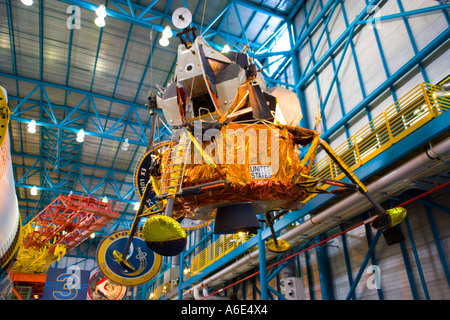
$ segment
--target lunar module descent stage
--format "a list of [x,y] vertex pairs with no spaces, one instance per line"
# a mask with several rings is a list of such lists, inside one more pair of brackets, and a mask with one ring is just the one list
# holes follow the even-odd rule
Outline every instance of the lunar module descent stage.
[[[266,243],[268,249],[275,252],[283,252],[289,248],[289,244],[277,238],[273,226],[273,221],[291,210],[301,209],[303,201],[312,193],[343,193],[358,190],[372,203],[378,214],[372,225],[377,228],[392,228],[394,215],[404,216],[407,210],[386,211],[370,196],[367,189],[320,137],[318,131],[298,127],[302,116],[299,101],[296,94],[280,86],[268,88],[256,65],[246,52],[220,52],[211,47],[201,36],[197,37],[195,28],[186,28],[177,34],[180,40],[174,78],[167,87],[149,96],[147,106],[153,119],[147,152],[142,158],[136,170],[136,187],[141,199],[124,251],[114,250],[114,260],[130,272],[136,269],[126,258],[133,238],[136,234],[141,217],[147,217],[142,229],[142,237],[151,250],[160,255],[172,256],[180,253],[186,245],[186,230],[197,228],[214,219],[214,233],[221,234],[244,232],[256,233],[260,226],[257,213],[263,215],[272,233],[272,239]],[[310,173],[319,144],[346,175],[350,183],[311,177]],[[172,131],[171,140],[154,143],[154,132],[157,121],[156,109],[161,109]],[[303,159],[299,158],[299,147],[309,147]],[[330,191],[326,191],[325,185],[338,187]]]

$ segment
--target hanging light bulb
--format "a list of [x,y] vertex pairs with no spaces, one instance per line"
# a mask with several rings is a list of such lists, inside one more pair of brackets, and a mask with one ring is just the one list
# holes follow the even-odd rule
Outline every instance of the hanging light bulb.
[[224,53],[229,52],[231,49],[228,44],[225,44],[225,45],[222,50],[221,52]]
[[96,14],[98,17],[105,18],[107,14],[106,11],[106,9],[104,5],[100,5],[96,10]]
[[105,6],[103,5],[101,5],[97,8],[96,13],[97,17],[94,22],[99,27],[104,27],[105,25],[105,19],[106,15],[107,15]]
[[90,237],[92,239],[94,239],[96,235],[95,232],[91,234]]
[[129,146],[129,144],[128,139],[125,139],[125,141],[122,145],[121,149],[124,151],[127,151]]
[[136,212],[138,210],[140,206],[140,202],[139,201],[135,203],[133,208]]
[[33,4],[33,0],[21,0],[22,3],[27,6],[31,6]]
[[168,39],[170,39],[171,38],[173,34],[172,35],[172,31],[169,25],[167,26],[166,26],[162,34],[163,36],[164,37]]
[[105,26],[105,22],[104,18],[100,17],[97,17],[94,22],[95,22],[95,23],[99,28],[100,26],[100,28]]
[[108,203],[108,199],[105,195],[104,198],[102,200],[103,203]]
[[169,45],[169,40],[165,37],[164,36],[160,38],[159,43],[161,46],[165,47]]
[[77,134],[77,136],[76,141],[80,143],[84,142],[85,133],[83,129],[80,129]]
[[31,133],[36,133],[36,123],[35,119],[32,119],[28,124],[28,132]]
[[34,196],[36,196],[38,193],[37,187],[35,186],[33,186],[30,191],[30,194]]

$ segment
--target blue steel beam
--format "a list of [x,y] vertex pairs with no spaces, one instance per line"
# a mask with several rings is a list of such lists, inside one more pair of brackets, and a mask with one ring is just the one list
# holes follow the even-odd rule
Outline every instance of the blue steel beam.
[[204,37],[206,33],[224,14],[229,14],[229,12],[232,6],[230,2],[220,13],[219,13],[213,21],[206,26],[204,30],[202,30],[201,36]]
[[258,244],[259,254],[259,267],[260,285],[260,289],[261,293],[260,296],[260,300],[267,300],[268,290],[267,276],[266,261],[266,248],[261,229],[259,229],[257,233]]
[[[377,5],[380,0],[373,0],[361,12],[355,19],[343,32],[339,37],[333,44],[320,58],[309,71],[303,72],[301,80],[295,85],[298,87],[302,87],[308,83],[313,76],[329,59],[333,55],[337,52],[344,42],[344,41],[348,39],[351,31],[354,30],[357,21],[365,18],[368,14],[366,8],[369,6]],[[310,25],[303,34],[301,34],[297,37],[296,41],[292,50],[298,49],[302,43],[308,39],[312,32],[322,20],[325,15],[331,9],[331,5],[335,2],[329,1]]]
[[404,241],[403,241],[399,243],[403,260],[404,262],[405,268],[410,286],[412,296],[414,300],[419,300],[419,298],[414,278],[409,260],[409,258],[405,243]]
[[[118,11],[106,8],[107,16],[127,22],[131,24],[135,24],[146,28],[155,30],[161,33],[164,31],[164,27],[150,22],[145,18],[137,19],[137,17],[133,17],[122,9]],[[81,8],[95,12],[98,6],[83,0],[58,0],[66,3],[76,5]],[[171,15],[155,10],[153,8],[148,10],[147,14],[149,14],[171,21]],[[246,44],[245,40],[237,36],[233,35],[229,35],[230,40],[240,43]],[[133,8],[137,11],[143,12],[148,7],[138,4],[133,3]],[[127,2],[122,0],[115,0],[116,8],[122,8],[118,5],[128,6]],[[226,35],[224,35],[221,31],[215,30],[211,28],[211,32],[216,34],[226,39]],[[202,26],[200,24],[193,22],[192,24],[197,27],[198,30],[200,30]],[[250,46],[257,49],[259,46],[251,43]],[[176,35],[176,31],[172,31],[174,36]]]
[[[31,83],[37,85],[54,88],[89,96],[91,97],[126,105],[130,107],[140,108],[141,109],[145,109],[145,106],[132,102],[123,99],[115,98],[101,94],[84,90],[63,85],[46,81],[42,81],[21,76],[19,76],[3,72],[0,72],[0,77],[2,77]],[[161,113],[161,110],[157,110],[157,112]]]
[[[353,283],[352,266],[351,265],[349,253],[348,248],[347,236],[344,232],[341,236],[342,245],[343,249],[344,256],[346,268],[348,281],[350,286],[351,287]],[[340,226],[340,231],[342,232],[346,229],[342,223]],[[355,300],[355,296],[354,293],[349,298]]]
[[[57,186],[51,187],[37,186],[37,190],[50,192],[55,195],[64,194],[68,194],[72,193],[78,195],[87,195],[102,197],[106,194],[101,193],[91,192],[82,192],[70,190],[62,189]],[[123,196],[115,194],[117,195],[108,195],[108,199],[113,201],[117,201],[123,203],[136,204],[137,198],[132,200],[130,199],[125,199]],[[16,187],[21,188],[27,189],[31,189],[34,185],[24,184],[17,184]],[[112,179],[108,181],[101,181],[102,185],[104,184],[111,183]],[[130,185],[130,189],[134,190],[134,185]],[[51,202],[55,198],[50,198]],[[133,214],[129,216],[134,216]],[[125,214],[127,213],[122,213]]]
[[255,4],[255,3],[245,0],[237,0],[239,1],[234,0],[230,0],[227,2],[239,5],[258,12],[284,20],[286,20],[287,16],[287,15],[276,12],[273,9],[264,7],[265,6]]
[[381,236],[382,232],[381,230],[378,230],[373,240],[358,272],[356,276],[355,281],[350,288],[350,290],[346,298],[346,300],[352,299],[350,298],[353,297],[355,290],[363,273],[366,268],[369,261]]
[[414,67],[424,60],[428,56],[450,38],[450,28],[447,28],[427,45],[386,80],[381,84],[356,106],[321,136],[324,139],[329,137],[355,116],[362,110],[398,81],[402,77],[410,71]]
[[[316,71],[331,57],[342,44],[344,40],[348,39],[349,31],[356,26],[368,22],[365,20],[368,15],[368,10],[364,9],[333,44],[329,49],[318,61],[313,67],[310,71],[303,75],[302,80],[296,85],[301,87],[305,85]],[[308,28],[303,37],[299,35],[293,48],[293,50],[297,49],[306,39],[314,28]],[[311,25],[315,27],[314,22],[319,23],[319,21],[316,22],[317,18],[323,17],[330,8],[332,1],[329,1],[321,12]],[[431,12],[435,10],[440,10],[445,9],[446,5],[437,5],[425,11],[427,12]],[[396,17],[409,16],[420,13],[424,13],[420,10],[415,10],[403,15],[395,15]],[[379,1],[373,0],[366,7],[377,5]],[[380,19],[384,19],[381,16]]]
[[436,247],[441,263],[447,282],[449,289],[450,287],[450,273],[448,263],[447,265],[446,255],[441,243],[438,230],[433,216],[433,212],[432,208],[428,205],[424,205],[424,206],[429,224],[432,232],[432,234]]
[[[69,112],[61,121],[56,119],[53,121],[43,120],[42,122],[37,121],[38,125],[43,126],[47,125],[59,127],[73,132],[77,132],[81,126],[76,123],[79,119],[87,118],[97,128],[98,132],[89,132],[88,135],[92,135],[119,141],[123,142],[124,138],[108,135],[117,131],[126,125],[136,133],[137,140],[130,139],[129,143],[147,146],[146,130],[150,129],[150,125],[143,123],[135,107],[133,106],[125,110],[123,115],[119,118],[99,114],[93,99],[86,95],[78,105],[73,108],[51,104],[51,110],[58,109]],[[14,114],[11,119],[21,122],[26,123],[31,122],[31,116],[25,119],[26,112],[40,106],[39,101],[13,96],[8,98],[20,102],[14,110]],[[111,128],[106,132],[101,124],[102,120],[109,120],[114,122]],[[93,113],[87,110],[80,110],[81,105],[87,102],[91,104],[93,109]],[[136,115],[137,122],[124,118],[127,116]],[[33,104],[31,107],[21,108],[27,102]]]
[[[307,108],[303,90],[297,87],[294,88],[294,89],[298,98],[299,98],[302,115],[302,118],[300,122],[300,126],[304,128],[310,128],[309,119],[309,111]],[[294,50],[291,56],[293,63],[293,68],[294,82],[297,83],[300,79],[300,61],[298,51]],[[291,23],[288,27],[290,43],[291,47],[293,47],[294,41],[294,27]]]
[[424,204],[430,211],[431,213],[431,208],[434,208],[447,214],[450,214],[450,208],[447,207],[431,201],[430,200],[426,198],[421,198],[423,199],[419,199],[418,201]]
[[14,26],[12,12],[11,0],[6,0],[6,10],[8,26],[9,38],[10,50],[11,58],[12,72],[17,75],[17,69],[16,52],[15,43],[14,30]]
[[[360,88],[363,99],[366,98],[366,93],[363,81],[358,59],[353,41],[352,39],[350,42],[350,46],[352,54],[352,57],[354,62]],[[349,24],[345,8],[341,1],[341,9],[343,16],[344,22],[347,29],[349,25]],[[366,114],[370,123],[372,119],[369,106],[365,106],[366,112]]]
[[[105,172],[105,175],[100,177],[98,176],[89,176],[83,175],[83,178],[86,179],[101,180],[110,181],[106,178],[110,177],[116,181],[116,183],[119,181],[115,178],[115,174],[119,174],[127,176],[133,176],[133,173],[114,169],[110,168],[104,168],[96,166],[90,165],[82,165],[78,166],[78,164],[73,168],[65,171],[59,170],[55,171],[54,174],[66,175],[73,174],[73,175],[82,173],[82,168],[93,168],[102,172]],[[36,155],[37,160],[31,165],[25,165],[13,164],[13,167],[23,169],[26,173],[19,179],[18,179],[17,183],[23,183],[27,182],[30,178],[46,169],[41,163],[45,160],[37,156]],[[121,184],[129,186],[133,186],[135,184],[128,182],[119,180]],[[89,194],[94,191],[84,188],[84,192]],[[65,181],[60,181],[55,185],[57,186],[63,183],[65,184]],[[71,189],[67,189],[67,193],[73,190]]]
[[407,231],[411,247],[411,249],[413,252],[414,257],[422,286],[423,291],[425,295],[426,300],[430,300],[430,297],[426,283],[426,282],[421,265],[420,260],[415,243],[412,231],[409,222],[409,218],[407,217],[406,216],[404,221]]
[[400,13],[393,14],[374,18],[365,19],[357,22],[357,24],[362,24],[380,22],[391,20],[399,20],[404,18],[408,18],[413,16],[417,16],[428,15],[436,11],[446,10],[450,9],[450,4],[441,3],[434,6],[408,11],[405,12],[402,8]]
[[[372,244],[372,226],[369,224],[364,224],[365,231],[367,243],[370,248]],[[378,265],[375,255],[374,249],[370,254],[370,259],[373,266]],[[383,292],[381,286],[380,288],[376,287],[379,300],[384,300],[384,297]],[[370,217],[366,211],[362,216],[364,220],[366,220]]]
[[39,0],[38,7],[39,5],[39,80],[43,80],[44,57],[43,48],[43,37],[44,39],[43,30],[44,32],[43,21],[44,17],[43,10],[43,0]]

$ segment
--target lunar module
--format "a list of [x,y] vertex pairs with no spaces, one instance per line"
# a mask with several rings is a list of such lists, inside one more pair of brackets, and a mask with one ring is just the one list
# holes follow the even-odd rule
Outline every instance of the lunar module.
[[[268,87],[258,67],[245,50],[241,52],[228,51],[224,53],[214,49],[201,37],[196,35],[196,28],[186,28],[177,34],[180,40],[174,78],[168,86],[149,96],[147,107],[153,116],[151,130],[155,129],[158,114],[156,109],[161,109],[166,122],[172,129],[171,138],[167,141],[154,142],[154,131],[150,135],[147,152],[142,158],[136,170],[136,188],[142,200],[123,252],[115,249],[114,256],[117,262],[131,272],[135,269],[126,258],[131,241],[138,229],[140,219],[146,218],[142,231],[142,236],[147,246],[157,254],[171,256],[179,254],[186,245],[186,229],[193,228],[214,220],[214,233],[221,234],[242,232],[256,233],[260,226],[260,219],[268,223],[272,233],[272,239],[266,243],[268,249],[277,252],[287,251],[289,243],[277,238],[273,226],[274,221],[291,210],[301,209],[302,203],[311,193],[360,191],[373,204],[379,215],[378,225],[389,226],[390,215],[395,213],[387,212],[371,197],[366,188],[320,137],[318,131],[299,127],[302,115],[299,101],[296,94],[280,86]],[[349,178],[349,182],[313,178],[310,174],[319,145]],[[300,160],[299,148],[306,148],[305,156]],[[337,187],[327,192],[323,185],[331,185]]]

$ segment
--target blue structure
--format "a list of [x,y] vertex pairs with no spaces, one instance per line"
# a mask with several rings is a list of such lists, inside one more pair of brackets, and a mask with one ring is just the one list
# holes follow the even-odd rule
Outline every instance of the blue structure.
[[[7,21],[0,30],[1,41],[10,45],[1,50],[0,84],[8,89],[10,99],[12,155],[22,220],[26,223],[59,194],[89,194],[121,203],[121,218],[105,228],[99,237],[131,226],[135,211],[132,207],[139,198],[135,191],[134,169],[147,148],[150,127],[149,112],[144,106],[149,92],[169,84],[176,65],[177,40],[172,38],[167,48],[157,43],[166,25],[171,25],[171,14],[176,9],[173,1],[152,0],[144,1],[106,0],[106,27],[100,28],[93,23],[98,4],[82,0],[36,0],[32,7],[26,7],[18,1],[2,0],[0,9]],[[313,129],[318,118],[321,138],[335,148],[352,137],[411,89],[422,82],[436,84],[449,76],[450,64],[450,4],[430,0],[360,1],[356,4],[338,0],[273,1],[269,4],[262,1],[220,1],[182,1],[193,14],[193,25],[212,46],[221,50],[226,44],[238,52],[248,45],[249,52],[261,69],[267,84],[281,84],[296,92],[300,100],[303,116],[300,126]],[[274,258],[261,249],[271,234],[267,228],[191,277],[182,273],[189,268],[192,257],[217,239],[207,228],[191,233],[192,242],[179,258],[167,259],[160,275],[136,291],[135,299],[145,299],[164,282],[164,278],[174,266],[178,268],[178,287],[158,298],[191,297],[195,284],[207,280],[229,263],[259,248],[258,265],[245,271],[259,273],[225,291],[230,295],[251,299],[246,287],[259,299],[285,299],[279,287],[280,276],[288,262],[265,272]],[[332,227],[306,239],[293,249],[297,266],[296,276],[305,279],[309,299],[358,299],[365,294],[356,290],[370,261],[374,265],[375,246],[383,241],[380,232],[372,234],[368,229],[366,254],[356,273],[352,264],[348,234],[344,233],[339,237],[348,289],[345,295],[338,291],[335,272],[331,264],[332,248],[318,244],[314,250],[304,250],[345,229],[348,223],[369,212],[365,209]],[[429,143],[438,144],[449,129],[449,114],[446,110],[354,170],[362,181],[371,182],[401,161],[410,160],[417,149]],[[427,284],[414,238],[414,229],[406,219],[402,227],[408,239],[399,245],[413,299],[433,299]],[[320,195],[307,202],[302,210],[288,213],[275,223],[275,232],[282,234],[336,203],[337,195]],[[443,199],[421,198],[440,265],[450,288],[450,281],[445,248],[434,220],[436,212],[448,214],[449,203],[438,203]],[[79,264],[95,260],[94,253],[98,238],[68,256]],[[156,140],[164,140],[172,129],[162,122],[158,124]],[[36,134],[28,133],[26,128],[34,118],[38,129]],[[376,299],[390,299],[392,294],[377,289]],[[85,132],[84,143],[76,142],[80,128]],[[28,193],[34,185],[39,191],[38,197]],[[316,271],[312,270],[310,255],[314,257]],[[76,18],[81,20],[80,29],[76,28]],[[325,157],[324,151],[318,153],[319,160]],[[398,197],[408,197],[408,192],[402,192]],[[312,288],[317,281],[321,290]]]

